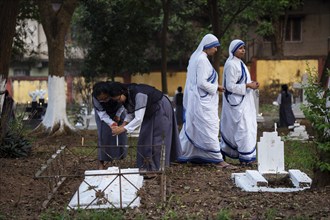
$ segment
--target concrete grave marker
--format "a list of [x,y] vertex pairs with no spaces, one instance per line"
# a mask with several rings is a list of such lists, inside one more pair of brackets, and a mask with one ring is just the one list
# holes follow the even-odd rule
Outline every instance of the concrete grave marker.
[[279,134],[275,131],[276,132],[263,132],[263,136],[260,138],[260,142],[257,143],[258,165],[258,171],[262,174],[266,173],[271,174],[275,174],[277,173],[284,174],[288,173],[285,171],[284,164],[284,143],[278,135]]
[[[245,173],[233,173],[232,178],[236,186],[240,188],[244,191],[253,192],[293,192],[308,189],[311,187],[312,181],[307,175],[299,170],[295,169],[290,169],[289,172],[285,171],[284,164],[284,143],[278,135],[275,124],[275,132],[263,132],[263,136],[260,138],[260,142],[257,143],[258,157],[258,170],[246,170]],[[283,178],[289,179],[292,183],[292,187],[271,187],[269,183],[275,178],[275,180]]]
[[257,122],[264,122],[265,120],[263,116],[262,117],[262,113],[259,113],[259,91],[258,89],[253,92],[255,105],[256,109],[257,118]]
[[309,136],[306,130],[306,126],[305,125],[301,125],[298,123],[294,123],[294,125],[290,126],[289,125],[289,129],[293,129],[293,131],[290,131],[289,135],[287,136],[292,140],[308,140],[309,138]]
[[137,195],[138,190],[143,186],[143,176],[139,175],[139,170],[136,168],[120,169],[117,167],[110,167],[106,170],[89,170],[85,171],[85,178],[72,198],[67,208],[76,209],[80,208],[83,209],[94,209],[115,208],[138,207],[140,204],[140,199]]

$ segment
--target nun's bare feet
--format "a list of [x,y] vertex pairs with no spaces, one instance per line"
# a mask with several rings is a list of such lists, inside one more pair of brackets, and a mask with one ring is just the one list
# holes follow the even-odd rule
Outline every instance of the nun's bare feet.
[[217,164],[216,165],[217,168],[225,169],[234,170],[238,169],[238,167],[232,165],[224,161],[221,162]]

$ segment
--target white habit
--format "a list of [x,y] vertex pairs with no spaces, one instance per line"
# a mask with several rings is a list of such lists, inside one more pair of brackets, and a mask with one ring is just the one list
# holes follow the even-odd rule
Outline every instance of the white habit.
[[257,127],[256,112],[254,100],[254,89],[246,88],[246,84],[251,82],[250,74],[248,69],[241,59],[234,56],[235,51],[245,43],[240,40],[235,40],[230,44],[229,51],[230,55],[225,64],[224,69],[223,85],[226,90],[223,94],[221,119],[220,123],[221,135],[221,150],[224,155],[238,159],[242,162],[251,162],[256,160],[256,149]]
[[223,161],[220,149],[219,136],[219,125],[218,106],[219,102],[218,87],[218,74],[214,69],[208,59],[206,54],[203,50],[220,45],[218,39],[213,34],[207,34],[202,40],[195,52],[192,55],[189,62],[183,100],[183,104],[185,115],[183,127],[180,133],[180,140],[182,148],[182,154],[179,158],[179,161],[184,162],[207,163],[218,163]]

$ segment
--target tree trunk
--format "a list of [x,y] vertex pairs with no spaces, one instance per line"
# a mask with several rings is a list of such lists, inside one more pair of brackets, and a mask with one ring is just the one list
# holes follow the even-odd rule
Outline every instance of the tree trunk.
[[0,138],[0,143],[1,143],[7,132],[8,117],[2,117],[5,116],[10,115],[9,108],[3,108],[5,97],[5,90],[8,77],[10,58],[11,58],[11,54],[13,39],[15,33],[16,21],[19,9],[19,0],[12,0],[8,1],[1,1],[0,4],[0,133],[1,131]]
[[47,40],[49,59],[48,95],[48,104],[45,116],[41,124],[35,130],[39,132],[53,135],[57,135],[69,133],[75,129],[68,121],[66,113],[66,98],[65,89],[64,66],[64,56],[65,36],[70,26],[71,19],[74,11],[77,6],[77,0],[63,0],[63,1],[60,7],[57,11],[53,10],[51,0],[37,0],[42,24]]
[[274,31],[274,35],[272,39],[272,55],[276,57],[283,57],[284,53],[283,49],[283,45],[285,34],[286,33],[282,33],[282,30],[281,25],[279,20],[277,20],[273,22]]
[[168,94],[167,81],[167,37],[169,20],[169,16],[170,10],[171,0],[162,0],[162,5],[164,17],[163,18],[163,25],[161,37],[161,73],[162,85],[162,89],[163,93]]
[[[210,18],[212,26],[213,33],[219,40],[220,42],[220,39],[223,34],[221,32],[219,15],[218,2],[217,0],[208,0],[208,5],[210,12]],[[221,54],[220,49],[219,49],[214,56],[212,66],[213,64],[213,68],[219,73],[220,61],[220,56]],[[220,76],[219,79],[220,81]]]
[[75,129],[69,122],[67,118],[66,111],[66,106],[65,82],[64,77],[52,76],[48,76],[48,100],[53,100],[48,102],[47,109],[45,116],[42,122],[35,130],[38,133],[45,133],[53,135],[69,134]]

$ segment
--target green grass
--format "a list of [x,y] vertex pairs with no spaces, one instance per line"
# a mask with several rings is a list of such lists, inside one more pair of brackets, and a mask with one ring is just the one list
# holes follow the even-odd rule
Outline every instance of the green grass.
[[277,116],[279,111],[279,110],[278,106],[276,106],[272,104],[260,104],[259,107],[259,113],[263,113],[263,115],[272,116]]
[[221,209],[218,213],[216,217],[217,220],[229,220],[231,219],[230,215],[230,211],[225,209]]
[[307,174],[307,175],[312,176],[313,174],[313,168],[314,168],[317,161],[318,161],[317,156],[316,146],[314,142],[291,141],[290,141],[286,141],[285,144],[285,154],[284,152],[285,160],[285,166],[286,170],[293,169],[299,169]]
[[87,145],[89,146],[82,146],[74,147],[70,147],[69,151],[71,151],[74,155],[81,156],[86,156],[86,157],[88,156],[96,158],[97,156],[97,148],[96,144],[95,146]]
[[62,213],[59,213],[50,209],[48,209],[38,217],[42,220],[72,220],[101,220],[105,219],[118,220],[123,220],[124,218],[123,212],[120,210],[109,209],[101,210],[80,210],[73,212],[66,210]]

